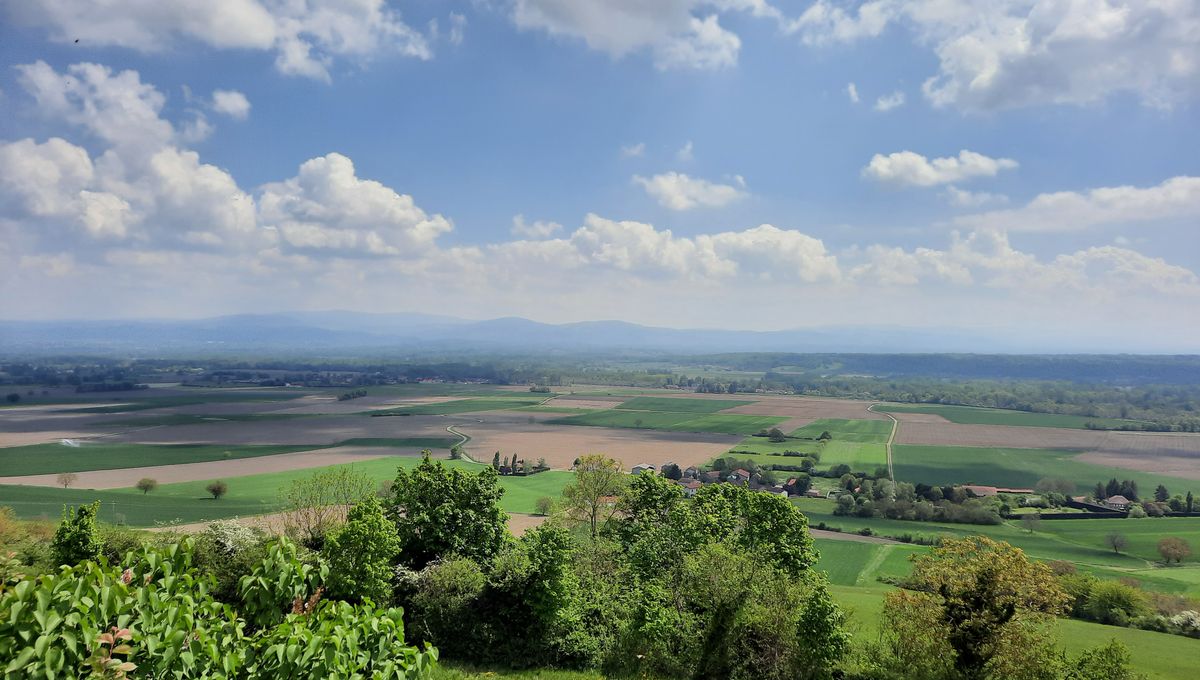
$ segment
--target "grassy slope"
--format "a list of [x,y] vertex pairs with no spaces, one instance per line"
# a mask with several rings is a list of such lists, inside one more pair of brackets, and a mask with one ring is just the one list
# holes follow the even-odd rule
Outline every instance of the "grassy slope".
[[1108,427],[1118,427],[1122,425],[1137,425],[1140,421],[1106,418],[1092,418],[1083,416],[1037,413],[1002,409],[934,404],[913,405],[909,404],[883,404],[875,407],[875,410],[894,413],[919,413],[939,415],[954,423],[1066,428],[1073,429],[1085,429],[1088,423]]
[[[20,517],[58,517],[63,504],[79,504],[99,500],[104,503],[101,515],[105,521],[118,521],[113,512],[123,516],[126,523],[137,526],[152,526],[157,523],[177,520],[189,522],[268,513],[277,510],[279,494],[291,481],[314,475],[315,469],[227,478],[228,494],[215,502],[204,489],[211,480],[163,485],[147,496],[134,489],[99,491],[20,486],[0,486],[0,506],[12,506]],[[500,504],[508,512],[534,513],[537,499],[543,496],[559,497],[563,487],[573,479],[573,474],[560,471],[550,471],[527,477],[500,477],[500,485],[507,490]],[[347,464],[380,482],[394,478],[398,467],[415,467],[421,459],[414,456],[397,456]],[[446,466],[473,472],[481,470],[483,466],[465,461],[442,460]]]
[[614,408],[626,410],[657,411],[676,413],[714,413],[729,408],[755,403],[751,401],[683,398],[635,397],[622,403]]
[[[860,419],[819,419],[791,433],[792,438],[782,442],[772,442],[764,437],[748,437],[732,448],[728,455],[744,459],[749,459],[761,465],[778,464],[799,464],[798,458],[769,455],[786,451],[798,451],[802,453],[819,453],[820,459],[817,469],[822,470],[838,464],[848,464],[854,471],[872,472],[878,467],[886,465],[886,443],[891,427],[891,422]],[[833,439],[823,443],[815,440],[824,431],[829,431]]]
[[1164,484],[1174,493],[1185,493],[1188,489],[1200,494],[1200,481],[1097,465],[1075,460],[1079,452],[1065,450],[913,445],[894,445],[893,452],[896,480],[943,485],[961,483],[971,483],[1032,488],[1040,479],[1052,477],[1069,479],[1077,484],[1081,492],[1091,489],[1095,483],[1113,478],[1135,480],[1143,493],[1150,493],[1159,484]]
[[43,444],[0,449],[0,468],[6,476],[46,474],[205,462],[265,456],[326,448],[342,445],[407,447],[436,449],[448,448],[458,439],[442,438],[352,439],[337,444],[288,446],[270,445],[238,446],[187,444],[170,445],[86,443],[79,447],[72,447],[59,444]]
[[612,427],[674,431],[705,432],[748,435],[776,425],[786,420],[782,417],[724,414],[676,413],[606,409],[591,413],[550,420],[548,424]]

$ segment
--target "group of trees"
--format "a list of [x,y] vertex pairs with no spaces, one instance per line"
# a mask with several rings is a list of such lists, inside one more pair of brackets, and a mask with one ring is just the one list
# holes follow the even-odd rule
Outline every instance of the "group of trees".
[[[492,467],[499,475],[528,475],[549,470],[549,466],[544,458],[539,458],[537,462],[532,464],[525,459],[518,459],[517,454],[501,457],[500,451],[495,451],[492,462]],[[462,456],[460,447],[454,447],[461,453],[457,456],[452,448],[452,459]]]
[[[1200,617],[1195,604],[1180,596],[1144,591],[1132,582],[1101,579],[1091,574],[1078,572],[1075,566],[1068,562],[1057,561],[1049,565],[1058,577],[1059,584],[1068,595],[1068,613],[1072,617],[1110,625],[1125,626],[1195,637],[1200,637]],[[1168,537],[1160,541],[1160,551],[1165,549],[1164,557],[1169,554],[1186,557],[1187,544],[1180,539]]]
[[997,502],[970,497],[962,487],[940,487],[902,482],[894,483],[886,479],[859,479],[853,477],[844,481],[843,488],[850,487],[836,498],[834,515],[865,517],[872,517],[916,521],[931,521],[987,525],[993,525],[1002,523],[1002,508]]

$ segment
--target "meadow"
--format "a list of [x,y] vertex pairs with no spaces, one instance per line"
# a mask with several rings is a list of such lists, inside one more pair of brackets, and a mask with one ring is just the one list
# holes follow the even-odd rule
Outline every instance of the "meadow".
[[730,400],[642,396],[630,399],[616,406],[617,409],[679,413],[714,413],[726,409],[746,405],[755,402],[746,400]]
[[893,462],[897,480],[940,485],[973,483],[1018,488],[1033,488],[1039,480],[1046,478],[1062,478],[1076,482],[1079,493],[1086,493],[1098,482],[1114,478],[1135,480],[1143,494],[1150,494],[1158,484],[1163,484],[1173,493],[1185,493],[1188,489],[1200,494],[1200,481],[1120,468],[1102,466],[1077,460],[1078,451],[1042,449],[915,445],[893,445]]
[[789,433],[789,436],[815,439],[825,432],[829,432],[834,442],[886,443],[890,435],[893,424],[891,420],[849,419],[842,419],[822,418]]
[[893,413],[914,413],[938,415],[954,423],[1078,429],[1089,429],[1088,424],[1098,427],[1115,429],[1124,426],[1134,426],[1145,424],[1144,421],[1042,413],[980,407],[934,404],[901,404],[887,403],[873,407],[877,411]]
[[536,405],[550,397],[550,395],[513,396],[507,392],[505,396],[489,397],[479,397],[379,410],[364,412],[373,416],[396,415],[444,415],[512,409]]

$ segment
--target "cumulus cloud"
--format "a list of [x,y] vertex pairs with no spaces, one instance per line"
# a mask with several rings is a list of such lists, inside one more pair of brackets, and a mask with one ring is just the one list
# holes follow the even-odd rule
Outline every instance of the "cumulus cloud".
[[876,154],[862,171],[863,176],[879,181],[900,185],[926,187],[963,181],[978,177],[994,177],[1002,170],[1016,169],[1019,165],[1015,160],[1004,158],[992,158],[973,151],[963,150],[955,157],[949,157],[929,159],[920,154],[907,150],[886,155]]
[[1143,188],[1127,186],[1097,188],[1082,192],[1067,191],[1041,194],[1022,207],[957,217],[955,223],[966,228],[1037,232],[1062,232],[1082,230],[1097,226],[1200,217],[1200,177],[1178,176],[1154,186]]
[[1148,105],[1164,107],[1196,92],[1200,67],[1200,6],[1193,2],[1136,2],[1117,0],[868,0],[849,11],[833,0],[817,0],[798,19],[783,22],[786,31],[799,34],[806,43],[817,45],[878,37],[892,23],[910,27],[920,44],[931,46],[939,61],[939,71],[923,82],[923,93],[934,106],[976,110],[993,110],[1044,104],[1090,104],[1118,92],[1131,92]]
[[694,158],[694,143],[689,139],[676,153],[676,159],[681,162],[691,162]]
[[642,186],[648,194],[657,200],[659,204],[672,210],[682,211],[700,207],[721,207],[745,196],[744,182],[738,177],[738,186],[716,183],[675,172],[668,172],[647,178],[635,175],[633,180]]
[[231,117],[238,120],[245,120],[249,115],[251,104],[244,94],[235,90],[215,90],[212,95],[212,107],[214,111]]
[[88,0],[40,0],[36,2],[9,2],[9,11],[21,23],[47,28],[52,39],[62,42],[78,41],[89,46],[116,46],[154,53],[178,49],[181,41],[194,41],[214,48],[269,51],[275,54],[275,67],[282,73],[329,80],[329,68],[337,58],[365,59],[381,53],[392,52],[427,60],[433,55],[424,36],[403,22],[384,0],[356,0],[350,3],[337,0],[207,0],[203,2],[161,2],[157,0],[109,0],[101,4]]
[[535,221],[531,223],[527,222],[522,214],[513,216],[512,223],[511,233],[521,238],[538,239],[542,239],[547,238],[562,230],[562,225],[556,222],[548,221]]
[[906,95],[901,91],[895,91],[889,94],[880,96],[876,101],[874,105],[875,110],[881,112],[887,112],[900,107],[906,102]]
[[440,215],[430,215],[417,206],[412,196],[399,193],[378,182],[357,177],[353,162],[344,155],[332,153],[304,162],[294,178],[263,186],[259,200],[259,213],[262,223],[278,230],[282,244],[300,251],[325,251],[346,256],[414,256],[430,249],[438,236],[452,230],[451,222]]
[[645,143],[639,141],[638,143],[621,147],[620,151],[622,156],[627,158],[636,157],[642,157],[645,152]]
[[860,97],[855,83],[852,82],[847,84],[846,88],[846,92],[848,97],[852,103],[856,104],[860,102]]
[[455,12],[451,12],[449,16],[450,24],[450,30],[448,36],[449,42],[454,45],[461,45],[464,39],[467,22],[466,16],[460,13]]
[[716,13],[699,16],[697,11],[703,7],[727,11],[746,11],[761,16],[767,5],[761,2],[705,2],[701,0],[661,0],[654,2],[629,2],[625,0],[515,0],[512,18],[519,29],[546,30],[549,34],[581,39],[591,48],[618,58],[643,50],[651,51],[657,68],[721,69],[736,64],[741,42],[738,36],[722,27]]
[[978,208],[991,205],[1004,204],[1008,203],[1009,199],[1006,195],[988,192],[963,190],[953,186],[948,186],[943,194],[949,204],[956,207],[969,208]]

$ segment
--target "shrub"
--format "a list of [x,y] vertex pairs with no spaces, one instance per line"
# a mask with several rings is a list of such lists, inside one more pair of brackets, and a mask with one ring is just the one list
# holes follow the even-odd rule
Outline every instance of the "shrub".
[[146,494],[154,490],[158,487],[158,481],[152,478],[141,478],[136,484],[136,488]]
[[99,557],[103,546],[99,538],[96,523],[96,517],[100,503],[97,501],[89,505],[76,507],[73,518],[68,509],[64,507],[63,518],[54,536],[51,546],[52,556],[56,563],[62,565],[74,565],[89,560],[94,561]]
[[349,512],[347,524],[327,540],[325,554],[330,566],[329,583],[331,594],[358,603],[367,597],[380,605],[389,602],[392,596],[391,587],[392,565],[399,551],[399,541],[395,527],[385,516],[377,497],[368,497]]
[[309,559],[301,559],[296,546],[286,538],[281,538],[270,546],[266,557],[247,575],[241,578],[238,585],[243,616],[256,628],[266,628],[280,623],[288,612],[299,603],[304,603],[319,598],[328,575],[328,565]]
[[213,499],[216,500],[227,494],[228,486],[225,482],[217,480],[209,483],[205,488],[208,493],[212,495]]

